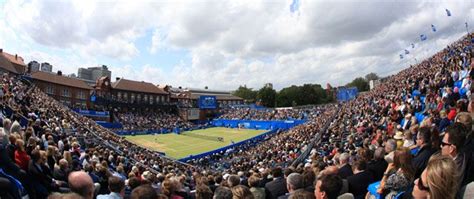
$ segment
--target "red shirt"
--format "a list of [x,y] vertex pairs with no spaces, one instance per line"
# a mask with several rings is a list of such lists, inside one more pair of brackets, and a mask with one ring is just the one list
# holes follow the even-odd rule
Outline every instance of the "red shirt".
[[28,171],[28,165],[30,158],[26,152],[24,150],[23,152],[18,150],[16,150],[15,153],[15,163],[22,169],[26,171]]
[[454,109],[451,109],[447,116],[448,119],[452,121],[454,120],[457,114],[456,109],[452,108]]

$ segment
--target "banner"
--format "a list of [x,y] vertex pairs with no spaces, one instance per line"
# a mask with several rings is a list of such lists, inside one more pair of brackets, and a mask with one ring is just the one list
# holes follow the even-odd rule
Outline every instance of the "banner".
[[216,96],[200,96],[199,101],[199,108],[202,109],[216,109],[217,107],[217,101]]
[[349,88],[339,88],[337,91],[337,100],[340,101],[346,101],[354,99],[358,94],[358,89],[356,87],[353,87]]

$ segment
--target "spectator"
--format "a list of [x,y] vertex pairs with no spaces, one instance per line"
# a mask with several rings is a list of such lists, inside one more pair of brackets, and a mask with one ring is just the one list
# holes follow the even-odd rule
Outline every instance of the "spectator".
[[130,199],[158,199],[158,196],[155,190],[149,185],[141,185],[134,189],[133,190],[131,194]]
[[441,154],[452,158],[456,165],[456,169],[459,173],[459,177],[458,182],[463,182],[458,185],[460,186],[464,186],[468,183],[466,178],[465,172],[469,163],[467,162],[469,159],[463,151],[465,141],[466,133],[465,126],[460,123],[455,123],[452,125],[447,127],[443,139],[441,143]]
[[277,167],[272,170],[273,181],[269,182],[265,185],[266,198],[269,199],[275,199],[279,197],[288,193],[287,187],[285,179],[283,179],[283,173],[281,168]]
[[354,165],[354,175],[347,178],[347,179],[349,186],[349,192],[353,194],[355,198],[364,198],[367,192],[367,188],[368,186],[373,180],[372,174],[370,172],[366,171],[366,162],[363,160],[358,160]]
[[68,177],[69,186],[72,192],[79,194],[81,196],[86,199],[90,199],[94,198],[94,185],[90,176],[86,173],[82,171],[77,171],[70,173]]
[[451,157],[445,156],[435,156],[430,159],[426,168],[422,173],[421,176],[414,181],[415,186],[412,194],[415,199],[421,198],[442,199],[454,199],[456,195],[456,191],[458,187],[458,171],[456,170],[456,166],[454,162]]
[[230,175],[227,180],[227,182],[230,188],[231,188],[240,184],[240,177],[236,175]]
[[231,199],[233,198],[233,194],[231,190],[229,188],[225,187],[218,187],[214,193],[214,194],[213,198],[216,199]]
[[382,179],[384,173],[388,165],[389,164],[385,161],[384,156],[385,152],[383,147],[380,147],[376,149],[374,153],[374,158],[370,161],[368,162],[367,166],[367,170],[372,173],[374,182],[379,180]]
[[403,144],[402,147],[409,148],[414,145],[416,144],[414,143],[412,133],[409,131],[405,131],[403,140]]
[[178,194],[180,188],[179,181],[174,178],[169,178],[171,179],[166,179],[162,184],[162,193],[171,199],[181,199],[185,197],[183,197],[179,195]]
[[397,145],[395,140],[391,139],[390,139],[386,142],[385,147],[385,151],[387,154],[385,157],[386,162],[388,163],[392,163],[393,161],[394,152],[396,149]]
[[30,156],[26,153],[24,145],[24,141],[20,139],[16,140],[16,146],[17,150],[15,150],[15,162],[19,167],[25,171],[28,171],[28,165],[30,158]]
[[297,192],[306,192],[304,189],[303,181],[303,177],[298,173],[291,173],[287,178],[286,180],[287,188],[289,192],[285,195],[278,197],[280,199],[284,199],[288,198],[292,195],[293,195]]
[[353,175],[353,173],[350,165],[348,164],[349,158],[350,157],[348,153],[342,153],[339,157],[339,162],[340,162],[338,174],[342,179],[346,179],[348,177]]
[[248,184],[250,188],[250,191],[253,195],[255,199],[265,199],[265,189],[258,186],[260,183],[260,179],[256,176],[254,175],[250,177],[248,181]]
[[423,127],[419,129],[419,132],[417,136],[416,145],[420,148],[419,150],[414,157],[412,161],[413,166],[415,170],[415,178],[419,177],[426,166],[428,161],[430,157],[433,153],[434,152],[431,146],[431,130],[427,127]]
[[324,175],[319,178],[318,179],[315,187],[315,191],[314,194],[316,199],[336,199],[339,195],[342,185],[342,180],[339,176],[334,174],[329,174],[331,175]]
[[28,172],[31,177],[33,181],[34,187],[39,197],[44,197],[44,198],[48,196],[50,192],[57,190],[57,184],[52,177],[52,173],[48,167],[45,163],[46,161],[46,152],[35,149],[31,155],[31,160],[28,167]]
[[53,175],[54,179],[62,181],[67,182],[67,179],[70,171],[68,163],[68,161],[64,159],[61,159],[59,162],[59,166],[54,168],[54,171]]
[[213,193],[209,187],[205,185],[198,185],[196,188],[196,199],[212,199],[213,195]]
[[391,194],[395,195],[400,192],[407,190],[411,184],[414,178],[414,170],[412,167],[411,162],[412,160],[410,152],[407,148],[402,148],[396,150],[394,157],[394,162],[389,165],[386,170],[380,186],[378,192],[383,195]]
[[246,186],[240,185],[239,185],[232,187],[232,189],[233,199],[254,199],[254,197],[250,191]]
[[108,179],[108,187],[110,191],[110,194],[106,195],[99,195],[98,194],[97,199],[120,199],[124,198],[125,190],[125,185],[124,180],[123,182],[121,178],[114,176],[113,176]]

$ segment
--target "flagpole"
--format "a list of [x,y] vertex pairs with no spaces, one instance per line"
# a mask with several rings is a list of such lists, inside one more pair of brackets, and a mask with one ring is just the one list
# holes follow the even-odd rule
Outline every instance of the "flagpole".
[[466,31],[469,36],[468,24],[469,23],[465,22]]

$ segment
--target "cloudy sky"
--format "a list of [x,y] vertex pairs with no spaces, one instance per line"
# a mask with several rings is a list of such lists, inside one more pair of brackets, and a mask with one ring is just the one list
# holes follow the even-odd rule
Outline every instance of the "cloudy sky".
[[[78,68],[106,64],[112,71],[112,76],[176,86],[232,90],[243,84],[257,89],[269,81],[278,89],[291,85],[307,83],[331,84],[336,86],[345,84],[355,78],[373,72],[383,76],[394,73],[437,51],[466,34],[465,22],[469,23],[470,32],[474,26],[474,1],[420,1],[402,0],[378,1],[364,0],[360,1],[338,0],[325,1],[315,0],[270,0],[266,1],[252,0],[188,0],[110,1],[106,0],[94,1],[83,0],[66,2],[54,0],[40,1],[0,0],[0,48],[7,52],[23,56],[27,62],[32,60],[45,61],[54,65],[53,70],[62,70],[65,74],[76,73]],[[403,59],[398,58],[405,48],[411,52]],[[427,34],[428,40],[420,42],[420,34]],[[448,18],[445,9],[449,9],[452,15]],[[431,24],[435,25],[437,32],[432,31]],[[413,42],[416,48],[410,47]]]

